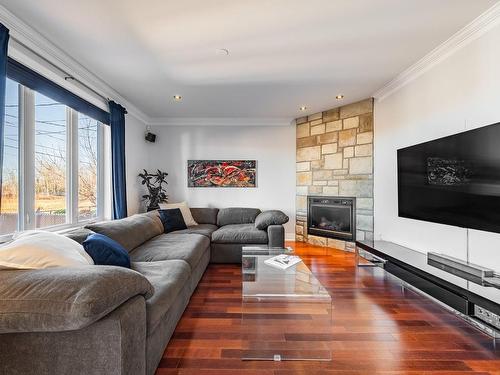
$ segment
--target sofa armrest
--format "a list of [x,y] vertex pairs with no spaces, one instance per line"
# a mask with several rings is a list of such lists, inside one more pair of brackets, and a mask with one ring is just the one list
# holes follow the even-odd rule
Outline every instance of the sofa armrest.
[[36,270],[0,270],[0,333],[31,332],[54,332],[75,330],[83,328],[102,318],[131,298],[140,295],[147,299],[154,293],[154,289],[146,278],[137,272],[125,268],[109,266],[87,266],[78,268],[52,268]]
[[268,239],[268,246],[271,247],[284,247],[285,241],[285,231],[283,225],[270,225],[267,227]]
[[142,296],[135,296],[101,319],[86,327],[78,330],[58,332],[0,333],[0,374],[9,375],[21,374],[26,375],[51,375],[60,374],[83,375],[129,375],[146,374],[146,310],[145,301]]

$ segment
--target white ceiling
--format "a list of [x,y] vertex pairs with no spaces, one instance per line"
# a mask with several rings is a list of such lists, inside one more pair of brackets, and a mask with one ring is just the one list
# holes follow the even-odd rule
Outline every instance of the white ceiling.
[[[304,114],[297,109],[306,104],[309,114],[339,105],[335,98],[338,93],[344,94],[346,103],[369,97],[385,83],[444,41],[494,4],[496,0],[205,0],[104,0],[0,0],[0,4],[31,26],[111,86],[151,118],[206,117],[239,117],[294,118]],[[230,56],[220,56],[215,51],[221,48],[229,49]],[[182,94],[182,102],[172,101],[173,94]]]

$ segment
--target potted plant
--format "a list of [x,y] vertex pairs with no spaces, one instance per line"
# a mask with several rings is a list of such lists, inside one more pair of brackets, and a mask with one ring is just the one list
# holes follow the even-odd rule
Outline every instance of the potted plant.
[[144,168],[144,172],[139,174],[139,176],[142,180],[142,185],[145,185],[148,190],[148,194],[143,195],[142,198],[146,201],[147,205],[147,211],[151,211],[159,208],[159,204],[163,203],[168,201],[168,196],[166,193],[166,185],[168,185],[166,180],[168,173],[159,170],[155,173],[149,173]]

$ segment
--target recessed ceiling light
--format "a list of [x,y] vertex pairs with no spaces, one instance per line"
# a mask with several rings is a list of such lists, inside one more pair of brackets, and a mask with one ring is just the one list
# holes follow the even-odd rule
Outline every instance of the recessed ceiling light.
[[175,101],[180,101],[182,100],[182,96],[180,95],[174,95],[173,98]]
[[340,100],[344,98],[344,95],[340,94],[341,95],[337,95],[336,98],[338,100]]
[[304,111],[308,108],[306,106],[302,106],[298,109],[301,111]]

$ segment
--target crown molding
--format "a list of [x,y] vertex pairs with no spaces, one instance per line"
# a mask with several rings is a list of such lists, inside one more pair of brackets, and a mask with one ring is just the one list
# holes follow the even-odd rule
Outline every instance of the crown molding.
[[380,101],[386,98],[405,86],[453,54],[484,34],[499,23],[500,19],[500,2],[494,5],[429,53],[414,64],[399,74],[393,79],[387,83],[373,94],[373,97]]
[[155,126],[289,126],[293,123],[293,118],[252,118],[230,117],[190,117],[192,118],[184,117],[169,117],[165,118],[152,118],[148,125]]
[[[4,7],[0,5],[0,22],[4,24],[9,30],[12,37],[30,49],[62,70],[70,74],[78,80],[83,82],[97,92],[104,96],[114,100],[127,108],[128,113],[145,123],[150,123],[150,118],[146,114],[125,98],[100,78],[91,72],[29,25],[28,25]],[[9,49],[16,46],[11,44]],[[23,51],[21,53],[17,55],[24,55]]]

